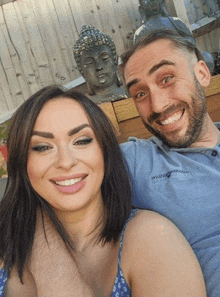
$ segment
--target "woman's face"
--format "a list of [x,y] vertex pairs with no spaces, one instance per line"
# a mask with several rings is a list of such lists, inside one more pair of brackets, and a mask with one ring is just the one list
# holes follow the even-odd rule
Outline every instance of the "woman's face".
[[97,140],[84,110],[77,101],[67,98],[58,99],[56,98],[46,103],[39,114],[35,123],[29,147],[27,170],[30,181],[34,190],[52,206],[55,211],[67,212],[84,210],[92,205],[95,207],[102,202],[101,187],[104,175],[104,160],[102,150]]

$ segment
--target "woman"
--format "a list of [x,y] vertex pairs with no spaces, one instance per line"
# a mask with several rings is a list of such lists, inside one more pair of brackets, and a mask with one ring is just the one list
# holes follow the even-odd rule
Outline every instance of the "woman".
[[113,130],[107,118],[98,106],[82,95],[73,91],[65,91],[58,87],[52,86],[41,90],[28,99],[17,111],[12,120],[8,141],[8,182],[5,194],[0,205],[0,257],[6,273],[3,278],[7,283],[4,296],[109,296],[206,296],[203,278],[199,264],[192,250],[179,230],[168,220],[160,215],[150,211],[131,210],[131,192],[125,165]]

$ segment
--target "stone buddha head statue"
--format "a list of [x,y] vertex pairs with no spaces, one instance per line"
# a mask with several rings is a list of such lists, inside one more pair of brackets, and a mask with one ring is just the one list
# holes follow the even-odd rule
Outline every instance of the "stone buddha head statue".
[[139,4],[138,8],[142,18],[142,23],[144,23],[145,22],[147,17],[155,15],[160,14],[163,16],[168,16],[168,14],[165,7],[165,0],[139,0]]
[[87,84],[88,92],[91,99],[97,103],[125,98],[127,97],[125,90],[121,87],[121,83],[118,72],[118,58],[116,52],[116,48],[114,43],[112,39],[106,34],[102,33],[91,25],[86,25],[82,27],[79,38],[76,43],[74,49],[74,57],[79,71],[84,78]]

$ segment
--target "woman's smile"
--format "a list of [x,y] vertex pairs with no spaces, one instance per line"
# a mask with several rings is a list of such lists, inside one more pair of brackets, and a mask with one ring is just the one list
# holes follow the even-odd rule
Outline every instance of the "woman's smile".
[[83,175],[82,177],[68,179],[62,180],[56,180],[52,181],[55,186],[59,191],[63,193],[72,194],[77,192],[83,188],[86,182],[86,179],[87,175]]

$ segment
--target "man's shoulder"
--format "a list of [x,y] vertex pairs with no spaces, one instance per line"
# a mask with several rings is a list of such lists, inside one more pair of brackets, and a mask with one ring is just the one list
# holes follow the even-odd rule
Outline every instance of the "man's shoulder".
[[120,146],[123,152],[127,152],[131,150],[142,149],[149,149],[154,146],[155,146],[154,137],[152,137],[148,139],[139,139],[135,137],[129,137],[128,141],[124,143],[120,144]]

